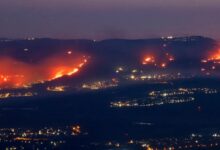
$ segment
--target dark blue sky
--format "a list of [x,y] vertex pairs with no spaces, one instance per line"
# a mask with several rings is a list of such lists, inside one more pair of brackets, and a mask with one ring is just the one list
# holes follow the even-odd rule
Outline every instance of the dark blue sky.
[[185,35],[204,35],[220,39],[220,33],[219,29],[220,25],[220,0],[0,0],[0,37],[22,38],[31,36],[38,37],[71,38],[91,38],[95,39],[112,38],[145,38],[172,35],[176,35],[180,36]]

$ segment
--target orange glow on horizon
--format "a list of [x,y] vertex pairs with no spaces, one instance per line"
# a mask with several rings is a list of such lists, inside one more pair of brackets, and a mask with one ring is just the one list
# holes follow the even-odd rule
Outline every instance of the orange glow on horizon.
[[220,49],[219,49],[213,53],[209,56],[208,60],[220,60]]

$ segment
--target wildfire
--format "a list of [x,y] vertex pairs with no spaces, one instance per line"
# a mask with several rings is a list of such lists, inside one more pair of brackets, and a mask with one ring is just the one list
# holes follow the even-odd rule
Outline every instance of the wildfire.
[[203,66],[200,70],[202,72],[206,74],[206,75],[210,75],[211,73],[215,73],[215,69],[216,71],[219,67],[220,61],[220,49],[216,49],[218,50],[210,51],[211,52],[207,53],[207,57],[206,58],[202,58],[201,61],[201,63],[205,64]]
[[208,59],[210,61],[220,60],[220,49],[210,55]]
[[[220,49],[210,52],[209,53],[207,58],[205,58],[201,59],[201,63],[209,63],[220,64]],[[210,69],[215,70],[215,66]]]
[[54,74],[53,77],[50,79],[48,80],[53,80],[59,78],[60,78],[66,75],[69,76],[70,76],[78,72],[79,70],[79,68],[72,68],[74,69],[70,68],[65,68],[67,67],[64,68],[59,70],[55,72],[55,76]]
[[77,53],[73,55],[73,51],[68,51],[68,53],[66,54],[60,54],[54,55],[44,60],[37,64],[30,64],[26,63],[7,57],[1,57],[0,60],[0,88],[15,88],[24,87],[32,84],[46,81],[50,81],[65,76],[71,76],[79,72],[82,67],[88,62],[87,57],[84,56],[78,53]]
[[157,57],[150,55],[145,56],[142,62],[143,65],[150,65],[154,64],[152,65],[162,68],[166,68],[168,64],[174,61],[175,60],[174,56],[170,55],[172,54],[167,53],[162,56],[155,56]]
[[155,62],[155,58],[152,56],[146,56],[143,61],[142,63],[143,65],[152,64]]

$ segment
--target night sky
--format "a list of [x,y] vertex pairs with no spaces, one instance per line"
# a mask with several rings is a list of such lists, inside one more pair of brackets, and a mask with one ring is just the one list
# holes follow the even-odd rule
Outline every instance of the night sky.
[[73,38],[89,38],[94,39],[117,38],[146,38],[173,35],[179,36],[190,35],[202,35],[220,39],[220,16],[220,0],[0,0],[0,37],[18,38],[33,37]]

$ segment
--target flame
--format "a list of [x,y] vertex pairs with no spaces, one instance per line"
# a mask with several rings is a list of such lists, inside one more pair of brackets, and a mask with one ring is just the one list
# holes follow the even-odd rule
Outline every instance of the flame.
[[77,68],[72,68],[74,69],[70,68],[66,68],[66,67],[62,69],[57,69],[59,70],[55,71],[54,75],[52,75],[51,79],[48,80],[53,80],[59,78],[60,78],[66,75],[70,76],[78,72],[80,70]]
[[142,62],[142,65],[150,65],[154,64],[152,65],[156,66],[163,68],[166,68],[168,64],[174,61],[175,61],[175,60],[174,56],[168,53],[164,53],[166,54],[163,54],[163,56],[153,55],[145,55],[145,56]]
[[209,61],[214,60],[212,61],[216,60],[220,60],[220,49],[218,49],[218,50],[210,54],[210,55],[208,59]]
[[154,56],[151,56],[147,55],[146,57],[145,55],[143,62],[142,63],[143,65],[152,64],[156,61],[155,60]]
[[70,55],[69,50],[67,53],[63,54],[57,54],[50,57],[36,64],[25,63],[9,57],[1,57],[0,60],[0,88],[18,88],[22,87],[36,83],[47,81],[49,81],[66,76],[71,76],[79,72],[82,67],[88,62],[87,57],[84,56],[78,53],[74,53],[74,56],[72,50]]

